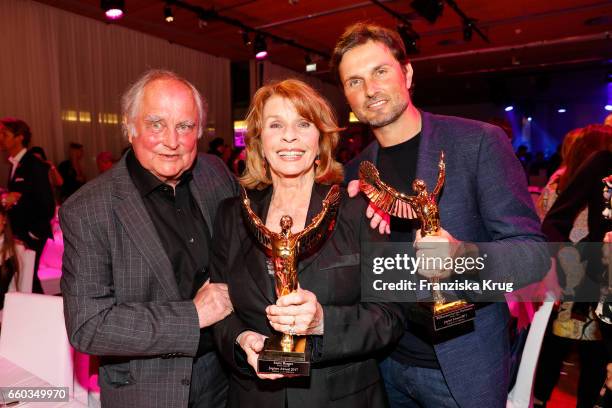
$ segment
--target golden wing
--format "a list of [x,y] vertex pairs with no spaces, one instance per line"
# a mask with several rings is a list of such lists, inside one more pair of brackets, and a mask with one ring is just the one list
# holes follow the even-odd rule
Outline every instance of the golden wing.
[[379,173],[374,164],[368,161],[362,161],[359,168],[360,189],[368,198],[372,204],[390,215],[401,218],[409,218],[411,214],[410,207],[415,208],[415,198],[399,192],[385,183],[380,178]]
[[256,213],[250,208],[250,201],[243,186],[241,189],[241,201],[243,212],[243,219],[248,229],[261,246],[267,250],[268,255],[270,255],[272,248],[272,238],[278,235],[268,229]]
[[439,165],[438,163],[439,170],[437,182],[436,187],[435,186],[433,193],[432,191],[432,196],[436,199],[440,192],[444,184],[445,180],[445,172],[446,174],[445,164],[444,160],[445,156],[443,151],[441,151],[440,156]]
[[297,248],[298,254],[303,253],[313,253],[319,245],[323,242],[328,232],[333,230],[340,202],[340,190],[339,185],[333,185],[328,192],[323,202],[323,209],[315,216],[310,224],[303,230],[296,234],[298,242]]

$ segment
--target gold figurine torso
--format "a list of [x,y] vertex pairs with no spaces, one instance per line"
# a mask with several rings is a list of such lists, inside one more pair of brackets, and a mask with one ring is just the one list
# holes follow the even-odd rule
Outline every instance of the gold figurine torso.
[[283,216],[280,221],[281,227],[281,233],[271,237],[271,260],[274,268],[275,278],[275,294],[279,297],[286,295],[297,290],[298,283],[297,276],[297,250],[299,234],[291,234],[292,219],[288,216]]

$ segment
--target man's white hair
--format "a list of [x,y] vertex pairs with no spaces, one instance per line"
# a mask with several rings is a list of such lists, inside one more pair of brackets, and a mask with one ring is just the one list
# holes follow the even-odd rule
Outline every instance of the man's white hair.
[[134,121],[139,111],[143,96],[145,87],[150,83],[157,80],[175,80],[184,84],[191,89],[196,105],[198,113],[198,125],[197,134],[199,139],[202,136],[205,124],[208,107],[207,101],[199,92],[195,86],[185,79],[172,71],[159,69],[153,69],[147,71],[135,82],[126,90],[121,99],[122,129],[124,136],[128,137],[129,135],[136,136]]

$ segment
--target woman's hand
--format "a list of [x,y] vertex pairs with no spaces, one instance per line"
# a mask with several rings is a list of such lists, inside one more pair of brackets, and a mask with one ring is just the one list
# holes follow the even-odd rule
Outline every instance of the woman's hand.
[[246,353],[247,357],[247,361],[260,379],[264,379],[273,380],[283,378],[283,374],[261,374],[257,372],[257,360],[260,352],[262,351],[266,337],[258,333],[251,331],[244,331],[237,337],[236,341]]
[[275,305],[268,306],[266,309],[267,317],[272,327],[277,331],[293,335],[322,335],[324,331],[324,317],[322,307],[318,301],[315,294],[298,286],[297,291],[281,297],[277,301]]

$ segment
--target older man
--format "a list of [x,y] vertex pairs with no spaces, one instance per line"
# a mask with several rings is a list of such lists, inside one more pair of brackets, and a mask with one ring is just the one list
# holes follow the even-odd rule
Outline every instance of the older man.
[[65,241],[62,282],[67,328],[71,343],[79,350],[101,357],[99,382],[103,407],[216,407],[225,405],[226,379],[213,348],[209,327],[229,314],[231,306],[225,285],[209,283],[207,270],[210,233],[218,204],[222,200],[237,193],[235,181],[225,165],[216,157],[197,154],[197,139],[201,136],[205,121],[206,104],[194,86],[170,71],[149,71],[127,90],[122,99],[124,130],[132,147],[113,168],[86,185],[68,199],[59,212]]
[[[499,128],[480,122],[422,112],[412,104],[410,93],[413,72],[400,37],[396,32],[377,25],[357,24],[348,28],[339,40],[332,56],[332,64],[336,69],[348,102],[359,120],[370,125],[376,138],[347,168],[347,180],[356,179],[359,161],[368,160],[375,162],[384,181],[401,191],[408,192],[415,178],[425,179],[428,186],[436,186],[440,151],[444,151],[447,171],[446,182],[439,201],[441,228],[438,236],[421,237],[413,220],[391,219],[391,241],[412,243],[423,256],[434,256],[438,249],[472,247],[469,243],[486,242],[488,250],[507,255],[494,257],[495,263],[479,274],[481,278],[500,282],[511,280],[517,287],[540,278],[548,267],[548,256],[543,247],[534,245],[544,239],[520,166],[504,133]],[[392,407],[479,408],[505,407],[509,381],[510,345],[508,336],[509,312],[505,303],[481,304],[476,305],[475,330],[443,342],[431,335],[433,323],[431,317],[423,313],[423,309],[412,304],[406,304],[407,329],[397,348],[380,366]],[[449,278],[441,272],[420,269],[418,273],[426,277]],[[462,242],[466,245],[442,245]],[[457,252],[440,256],[456,256]]]

